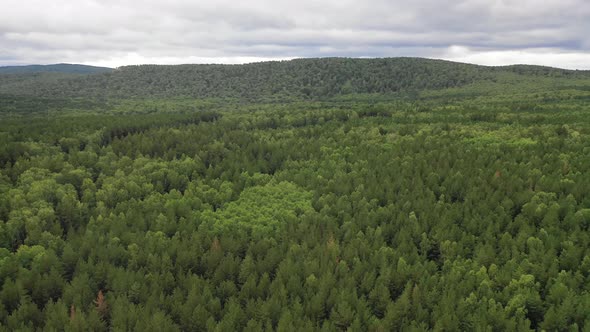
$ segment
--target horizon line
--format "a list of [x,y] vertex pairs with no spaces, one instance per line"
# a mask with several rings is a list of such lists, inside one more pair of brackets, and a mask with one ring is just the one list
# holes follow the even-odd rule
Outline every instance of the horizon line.
[[281,59],[262,59],[258,61],[248,61],[239,63],[207,62],[200,63],[192,62],[168,64],[164,63],[151,63],[147,62],[143,63],[129,64],[113,67],[103,66],[86,62],[66,62],[50,63],[12,64],[4,65],[0,63],[0,68],[15,68],[41,66],[54,66],[61,65],[82,66],[100,68],[110,69],[114,70],[125,67],[140,66],[172,66],[195,65],[214,65],[235,66],[255,64],[259,63],[286,62],[299,60],[338,59],[366,60],[389,59],[419,59],[437,61],[441,61],[459,64],[469,65],[492,68],[497,68],[517,66],[528,66],[545,68],[572,71],[590,71],[589,69],[573,69],[553,66],[524,63],[514,63],[498,65],[494,65],[482,64],[471,62],[458,61],[441,58],[412,56],[386,57],[359,57],[337,56],[327,56],[325,57],[288,57]]

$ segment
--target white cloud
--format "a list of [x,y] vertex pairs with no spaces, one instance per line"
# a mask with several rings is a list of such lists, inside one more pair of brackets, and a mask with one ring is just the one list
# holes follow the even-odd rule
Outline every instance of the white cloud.
[[571,52],[553,49],[531,49],[513,50],[479,51],[460,46],[452,46],[445,52],[440,55],[440,58],[454,61],[496,66],[515,64],[529,64],[547,66],[556,66],[567,69],[590,69],[590,53],[576,52]]
[[584,58],[590,58],[590,2],[583,0],[480,0],[415,0],[411,2],[398,0],[369,0],[361,2],[350,0],[252,0],[245,2],[225,0],[6,0],[0,15],[0,64],[72,62],[114,66],[142,63],[236,63],[298,57],[329,56],[362,56],[366,57],[405,56],[440,57],[483,64],[532,63],[571,68],[589,68]]
[[214,63],[233,64],[239,64],[263,61],[289,60],[293,58],[277,57],[279,58],[265,57],[243,57],[239,56],[229,57],[211,57],[189,56],[181,57],[167,56],[163,56],[146,57],[136,53],[127,53],[127,54],[99,60],[87,62],[82,62],[82,64],[110,67],[113,68],[123,65],[134,64],[210,64]]

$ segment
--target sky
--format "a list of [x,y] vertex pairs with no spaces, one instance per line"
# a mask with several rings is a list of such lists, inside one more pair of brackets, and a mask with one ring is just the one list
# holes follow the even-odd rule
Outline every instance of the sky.
[[590,69],[590,0],[377,0],[246,0],[1,0],[0,21],[0,65],[75,63],[113,67],[136,64],[225,63],[241,63],[309,57],[390,57],[406,56],[434,58],[488,65],[533,64],[572,69]]

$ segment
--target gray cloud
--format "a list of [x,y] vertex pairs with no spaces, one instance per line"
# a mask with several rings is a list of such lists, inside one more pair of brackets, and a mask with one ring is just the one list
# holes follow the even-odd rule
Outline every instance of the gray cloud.
[[71,62],[115,66],[140,63],[180,63],[213,62],[235,63],[299,57],[326,56],[382,57],[391,56],[421,56],[487,64],[531,63],[571,68],[590,68],[590,2],[583,0],[428,0],[367,0],[362,2],[349,0],[273,0],[254,0],[243,2],[224,0],[57,0],[6,0],[0,15],[0,65],[35,63]]

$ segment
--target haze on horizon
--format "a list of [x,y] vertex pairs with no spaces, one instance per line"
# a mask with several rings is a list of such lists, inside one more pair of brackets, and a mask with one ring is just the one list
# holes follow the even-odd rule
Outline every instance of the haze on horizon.
[[416,0],[409,2],[394,0],[370,0],[359,3],[349,0],[314,1],[256,0],[240,3],[227,0],[171,0],[164,2],[156,0],[55,0],[50,3],[38,0],[7,0],[0,14],[0,65],[75,63],[113,67],[125,65],[150,63],[165,64],[196,63],[240,63],[308,57],[387,57],[410,56],[433,58],[488,65],[533,64],[572,69],[590,69],[590,2],[583,0],[546,0],[542,2],[531,0]]

